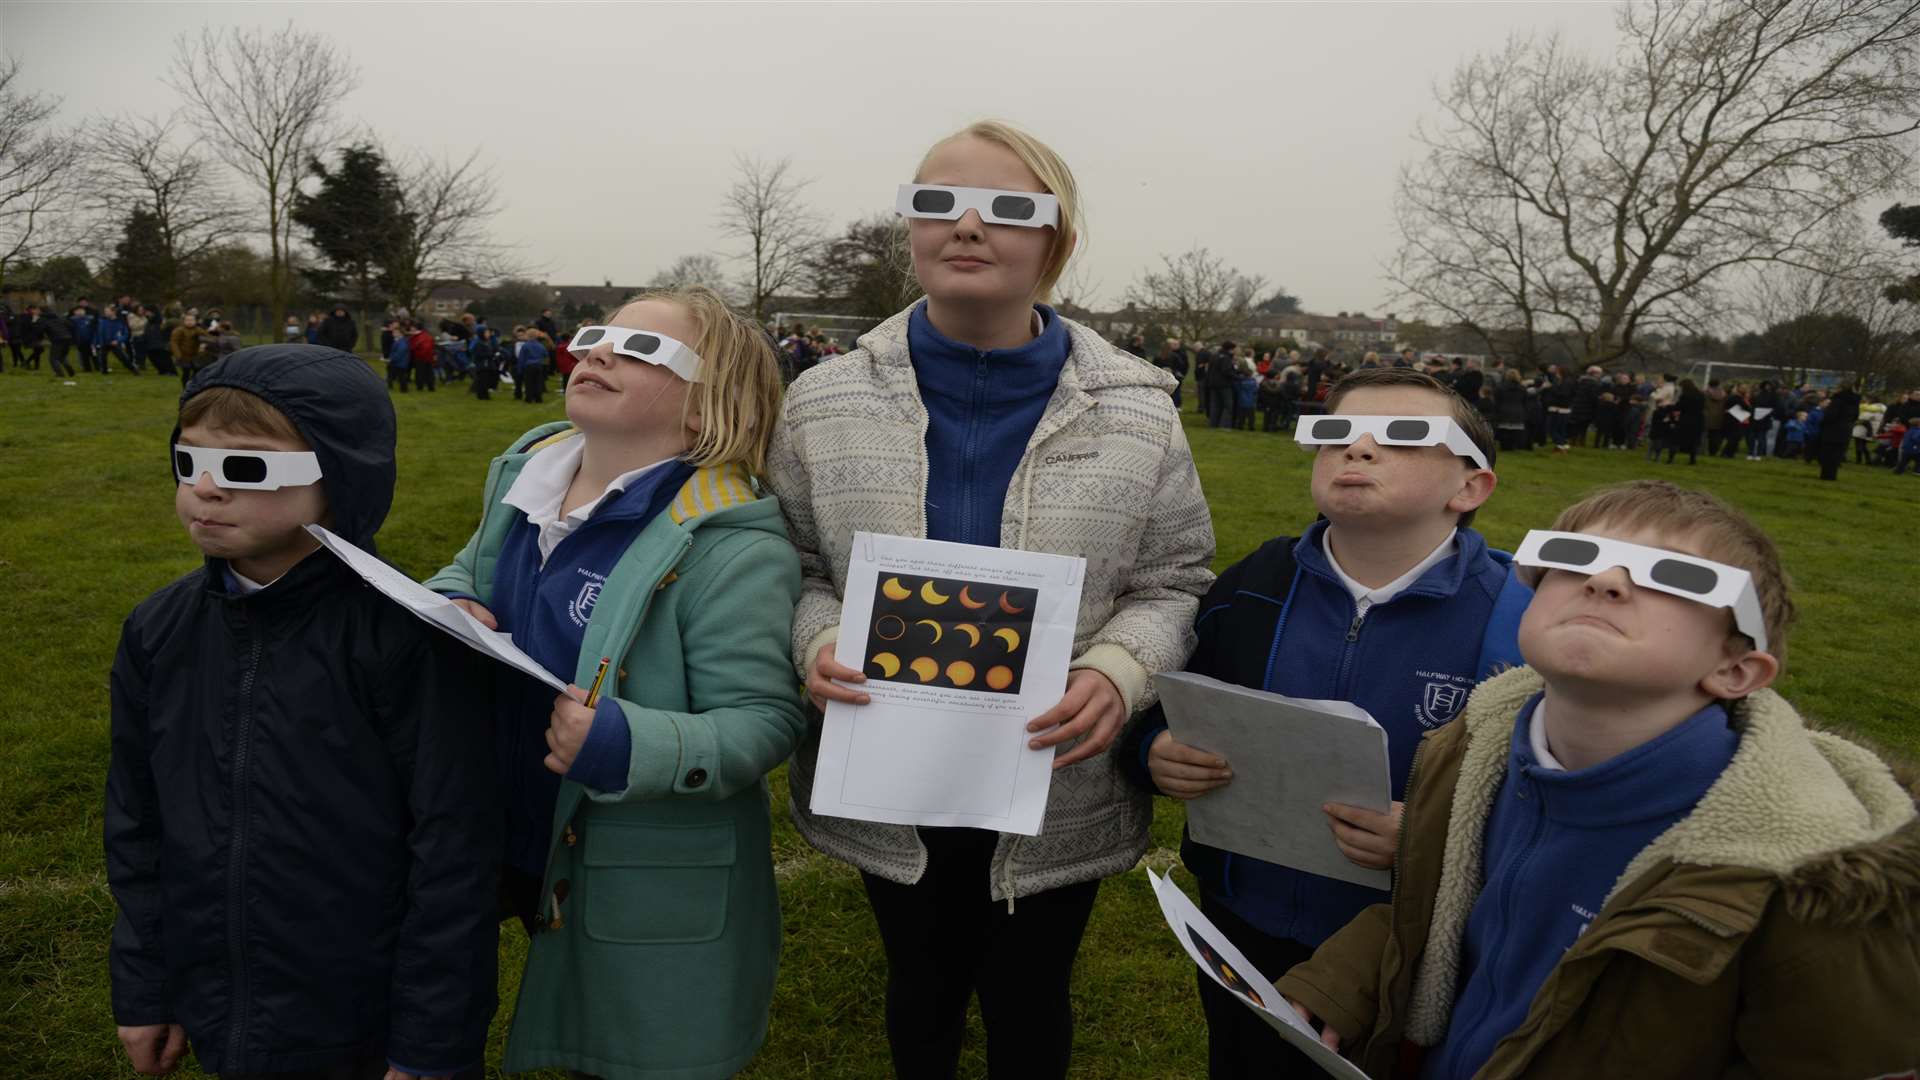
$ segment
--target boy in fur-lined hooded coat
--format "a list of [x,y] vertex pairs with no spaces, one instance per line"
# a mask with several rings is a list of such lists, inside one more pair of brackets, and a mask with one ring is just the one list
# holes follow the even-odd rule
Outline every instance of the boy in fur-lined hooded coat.
[[[1482,684],[1459,721],[1433,732],[1415,758],[1391,902],[1368,909],[1277,983],[1278,989],[1371,1076],[1437,1078],[1562,1076],[1856,1078],[1911,1076],[1920,1059],[1920,833],[1912,790],[1872,751],[1808,726],[1768,684],[1777,675],[1792,608],[1777,556],[1764,532],[1712,496],[1649,480],[1601,491],[1561,514],[1555,532],[1580,535],[1556,548],[1524,544],[1519,559],[1542,574],[1519,634],[1528,665]],[[1684,565],[1753,590],[1755,602],[1738,614],[1660,589]]]

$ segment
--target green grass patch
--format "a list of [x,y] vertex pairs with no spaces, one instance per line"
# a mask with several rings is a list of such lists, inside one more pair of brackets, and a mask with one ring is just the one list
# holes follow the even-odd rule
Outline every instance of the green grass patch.
[[[121,621],[136,602],[200,561],[173,515],[166,449],[179,383],[160,376],[82,376],[70,387],[39,372],[0,374],[0,675],[0,1038],[11,1075],[51,1078],[129,1076],[108,1008],[106,953],[113,913],[100,855],[102,789],[107,757],[107,674]],[[1649,465],[1638,452],[1586,451],[1563,457],[1521,452],[1501,459],[1501,487],[1477,523],[1493,544],[1506,549],[1596,484],[1655,474],[1715,491],[1755,517],[1780,544],[1801,612],[1781,690],[1808,714],[1914,756],[1920,745],[1907,690],[1911,652],[1896,606],[1920,592],[1911,523],[1920,481],[1850,465],[1829,485],[1800,463],[1703,460],[1696,466]],[[888,1077],[882,1013],[884,959],[857,874],[802,842],[779,811],[774,840],[787,935],[770,1039],[748,1075],[759,1079]],[[1075,972],[1075,1077],[1194,1076],[1204,1071],[1204,1032],[1190,964],[1162,923],[1142,874],[1106,881]],[[538,407],[502,395],[479,403],[456,387],[397,396],[401,467],[395,507],[381,535],[382,552],[415,577],[439,568],[478,521],[481,482],[490,457],[522,430],[563,415],[558,393]],[[1294,533],[1311,520],[1308,455],[1283,435],[1206,429],[1187,421],[1218,535],[1218,570],[1277,533]],[[488,1059],[497,1063],[526,938],[513,926],[502,935],[501,1013]],[[1182,813],[1165,799],[1157,805],[1150,862],[1160,869],[1174,862]],[[962,1075],[984,1075],[983,1036],[974,1020]],[[784,771],[774,775],[776,803],[784,807]]]

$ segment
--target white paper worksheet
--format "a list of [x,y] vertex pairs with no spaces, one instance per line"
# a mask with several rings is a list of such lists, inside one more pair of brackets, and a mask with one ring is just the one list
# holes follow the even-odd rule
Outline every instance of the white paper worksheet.
[[1307,1054],[1326,1074],[1344,1080],[1367,1080],[1365,1072],[1319,1042],[1318,1035],[1224,934],[1220,932],[1170,879],[1155,874],[1150,868],[1146,870],[1163,915],[1185,952],[1211,979],[1234,994],[1280,1034],[1282,1038]]
[[1340,851],[1321,806],[1329,801],[1386,813],[1392,804],[1386,732],[1362,708],[1349,702],[1297,699],[1186,672],[1167,672],[1155,677],[1162,705],[1175,740],[1225,757],[1234,772],[1232,783],[1186,802],[1187,825],[1195,841],[1328,877],[1385,890],[1390,889],[1390,872],[1356,865]]
[[307,530],[367,582],[417,617],[456,638],[475,650],[528,674],[563,694],[567,692],[567,683],[554,675],[518,647],[507,633],[487,628],[446,597],[427,589],[375,556],[319,525],[307,525]]
[[1080,558],[858,532],[853,538],[835,659],[866,674],[869,705],[828,703],[813,783],[811,810],[818,814],[898,824],[975,827],[1035,836],[1041,827],[1051,780],[1053,749],[1029,750],[1027,723],[1059,702],[1066,685],[1085,564]]

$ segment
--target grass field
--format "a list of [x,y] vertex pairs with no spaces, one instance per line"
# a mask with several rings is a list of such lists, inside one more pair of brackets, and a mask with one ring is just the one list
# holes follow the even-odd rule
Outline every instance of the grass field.
[[[86,376],[66,387],[44,374],[0,374],[0,656],[0,1035],[0,1074],[39,1078],[130,1076],[109,1016],[105,954],[114,910],[102,872],[100,812],[107,751],[107,672],[121,619],[138,600],[199,562],[172,513],[166,449],[179,385],[167,377]],[[1697,467],[1648,465],[1638,453],[1585,451],[1563,458],[1518,453],[1501,460],[1501,487],[1477,523],[1494,545],[1507,549],[1592,485],[1653,474],[1712,489],[1752,514],[1780,542],[1801,613],[1781,689],[1806,712],[1914,755],[1920,746],[1912,715],[1911,601],[1920,591],[1913,522],[1920,481],[1848,465],[1831,485],[1797,462],[1702,461]],[[884,961],[858,878],[850,869],[812,853],[779,813],[775,837],[787,936],[771,1036],[750,1074],[752,1078],[888,1076],[881,1010]],[[1074,1077],[1183,1077],[1204,1075],[1204,1035],[1190,965],[1162,924],[1142,874],[1107,881],[1075,973],[1078,1024]],[[557,393],[536,408],[500,396],[484,404],[454,389],[400,396],[400,483],[394,511],[381,535],[381,551],[418,578],[440,566],[474,527],[486,461],[517,432],[563,414]],[[1307,455],[1284,436],[1196,428],[1188,425],[1218,533],[1218,570],[1277,533],[1294,532],[1311,520]],[[1182,813],[1165,799],[1158,806],[1149,861],[1161,869],[1174,861]],[[504,935],[501,990],[505,1017],[526,943],[516,926]],[[977,1024],[962,1075],[984,1074]],[[497,1019],[490,1061],[498,1062],[505,1023]],[[784,805],[784,773],[774,775],[776,804]]]

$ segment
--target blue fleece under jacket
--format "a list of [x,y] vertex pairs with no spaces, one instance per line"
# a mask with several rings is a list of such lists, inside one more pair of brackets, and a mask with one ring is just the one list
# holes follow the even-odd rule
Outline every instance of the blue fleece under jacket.
[[929,421],[925,439],[928,466],[926,495],[927,539],[999,547],[1001,516],[1010,481],[1053,392],[1072,345],[1067,329],[1050,307],[1035,305],[1045,322],[1041,335],[1019,347],[984,351],[948,338],[932,326],[924,301],[911,312],[908,330],[910,358]]
[[[1476,530],[1461,527],[1455,531],[1456,553],[1430,567],[1404,591],[1358,616],[1356,603],[1325,556],[1322,538],[1329,524],[1323,520],[1308,528],[1292,549],[1296,569],[1285,595],[1246,598],[1284,607],[1268,651],[1268,667],[1261,681],[1235,680],[1296,698],[1349,701],[1367,710],[1387,734],[1392,799],[1403,800],[1414,753],[1424,733],[1452,720],[1459,712],[1490,658],[1519,663],[1517,643],[1503,641],[1494,658],[1482,657],[1487,625],[1508,575],[1504,554],[1496,559]],[[1317,947],[1367,906],[1387,900],[1382,891],[1239,855],[1223,854],[1225,892],[1216,899],[1266,934]],[[1209,855],[1190,840],[1183,853],[1198,876]]]
[[1534,755],[1530,735],[1531,717],[1542,696],[1537,694],[1520,712],[1514,726],[1507,772],[1485,827],[1483,884],[1463,937],[1460,986],[1446,1037],[1425,1057],[1422,1080],[1467,1080],[1484,1065],[1498,1042],[1522,1024],[1537,992],[1564,954],[1594,919],[1622,871],[1649,843],[1688,814],[1731,762],[1740,740],[1721,705],[1709,705],[1663,735],[1600,764],[1576,771],[1544,769]]
[[[518,646],[550,672],[574,672],[588,621],[606,577],[647,524],[672,501],[694,469],[681,461],[650,471],[599,506],[587,520],[557,544],[543,566],[540,562],[536,527],[522,514],[503,542],[495,570],[492,615]],[[562,778],[545,768],[546,734],[555,694],[548,686],[514,671],[502,675],[496,731],[507,825],[507,860],[514,868],[537,877],[545,872],[556,798]],[[624,790],[631,739],[623,716],[611,696],[602,696],[589,737],[567,776],[603,790]]]

